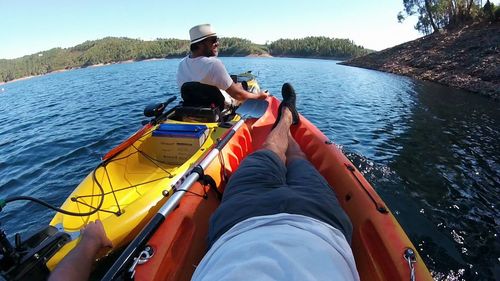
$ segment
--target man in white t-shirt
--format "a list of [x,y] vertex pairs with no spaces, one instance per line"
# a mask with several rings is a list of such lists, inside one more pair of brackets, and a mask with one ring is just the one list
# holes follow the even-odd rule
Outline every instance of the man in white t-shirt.
[[229,181],[223,195],[222,202],[210,220],[208,239],[210,249],[195,270],[192,280],[360,280],[350,245],[352,234],[352,224],[340,205],[332,188],[308,160],[290,133],[290,126],[300,121],[295,105],[295,93],[290,84],[286,83],[282,87],[283,100],[278,110],[278,117],[261,150],[256,151],[244,159]]
[[225,97],[227,104],[236,104],[247,99],[264,99],[268,96],[267,92],[251,93],[243,89],[241,83],[234,83],[221,61],[217,58],[219,42],[217,35],[213,30],[210,24],[202,24],[191,28],[189,32],[191,41],[190,48],[191,54],[181,60],[178,68],[177,77],[177,83],[180,89],[183,84],[187,82],[198,82],[214,86],[220,89]]

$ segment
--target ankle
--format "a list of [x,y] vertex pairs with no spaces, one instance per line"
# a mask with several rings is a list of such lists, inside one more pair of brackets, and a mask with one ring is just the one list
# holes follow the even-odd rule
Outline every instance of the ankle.
[[293,115],[291,111],[288,107],[283,107],[282,114],[282,120],[286,120],[287,124],[289,124],[291,125],[293,121]]

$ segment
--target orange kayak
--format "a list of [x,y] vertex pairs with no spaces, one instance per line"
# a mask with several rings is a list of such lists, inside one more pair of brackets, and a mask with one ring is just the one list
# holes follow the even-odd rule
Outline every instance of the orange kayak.
[[[432,280],[430,273],[413,245],[387,206],[363,176],[336,146],[308,120],[301,116],[301,123],[292,129],[292,134],[310,161],[334,189],[343,208],[351,219],[353,226],[352,248],[361,280]],[[169,215],[148,242],[149,251],[135,267],[134,280],[189,280],[207,250],[206,240],[208,229],[209,218],[218,206],[220,201],[215,191],[198,183],[190,189],[192,193],[186,194],[182,199],[178,208]],[[268,110],[260,119],[246,122],[223,149],[219,157],[204,171],[213,178],[219,191],[223,193],[226,180],[238,167],[243,158],[261,147],[275,120],[279,102],[276,98],[270,96]],[[196,194],[208,194],[205,198]],[[410,279],[413,273],[414,279]]]

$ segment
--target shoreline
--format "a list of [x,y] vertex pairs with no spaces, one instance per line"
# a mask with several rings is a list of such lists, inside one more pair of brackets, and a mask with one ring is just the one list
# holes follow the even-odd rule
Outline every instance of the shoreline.
[[[71,67],[71,68],[55,70],[44,74],[34,75],[18,78],[6,82],[0,81],[0,85],[3,85],[42,76],[58,73],[74,70],[85,68],[95,68],[100,67],[117,64],[125,64],[138,62],[157,61],[170,59],[181,58],[185,56],[170,56],[172,57],[158,58],[152,58],[140,60],[136,60],[132,59],[123,61],[107,63],[101,63],[93,65],[84,66],[78,67]],[[236,57],[259,58],[296,58],[311,59],[330,60],[339,61],[343,62],[349,58],[333,57],[311,56],[273,56],[268,53],[262,54],[253,54],[237,56],[227,56],[221,55],[217,57]]]
[[[68,68],[55,70],[47,73],[36,75],[32,75],[14,79],[6,82],[0,81],[0,85],[4,85],[34,78],[68,71],[86,68],[95,68],[112,65],[119,64],[125,64],[138,62],[157,61],[170,59],[181,58],[185,56],[170,56],[172,57],[158,58],[153,58],[138,60],[131,59],[129,60],[115,62],[107,63],[101,63],[92,65]],[[266,54],[249,54],[251,55],[242,56],[240,57],[259,58],[272,58],[273,56]],[[226,56],[229,57],[236,57],[234,56]],[[227,57],[225,56],[218,56],[221,57]]]
[[32,75],[14,79],[6,82],[0,81],[0,85],[5,85],[7,84],[16,82],[26,80],[37,77],[49,75],[63,72],[80,69],[87,68],[95,68],[100,67],[117,64],[125,64],[137,62],[148,61],[153,61],[169,59],[170,58],[150,58],[152,59],[138,60],[132,60],[134,59],[129,60],[107,63],[101,63],[93,65],[84,66],[78,67],[73,67],[64,69],[60,69],[52,71],[47,73],[36,75]]
[[[6,82],[0,81],[0,85],[5,85],[9,83],[17,82],[18,81],[26,80],[36,77],[49,74],[52,73],[51,71],[50,73],[37,75],[26,76],[24,77],[14,79]],[[58,72],[62,72],[66,70],[61,70]]]
[[[458,68],[452,68],[444,71],[439,67],[442,62],[438,60],[446,56],[442,54],[436,55],[430,59],[425,52],[429,52],[429,45],[434,44],[434,48],[443,48],[450,52],[450,46],[443,46],[442,41],[450,37],[454,39],[454,32],[452,31],[447,34],[430,35],[377,52],[372,53],[364,56],[352,59],[345,57],[301,56],[273,56],[268,53],[243,55],[238,57],[261,58],[295,58],[314,59],[338,61],[340,65],[351,66],[385,72],[410,77],[416,79],[436,82],[446,86],[462,89],[470,92],[483,94],[496,100],[500,100],[500,86],[496,83],[488,81],[483,81],[478,77],[465,73]],[[170,56],[172,57],[141,59],[140,60],[132,59],[122,61],[61,69],[38,75],[33,75],[19,78],[9,81],[0,83],[2,85],[30,79],[36,77],[74,70],[84,68],[93,68],[117,64],[123,64],[147,61],[155,61],[178,58],[181,58],[185,56]],[[460,53],[464,53],[464,50],[451,50],[451,52]],[[439,40],[442,44],[437,44],[431,40]],[[231,55],[227,56],[222,55],[218,57],[236,57]],[[410,64],[414,61],[416,61],[416,65]],[[458,32],[461,35],[463,29]]]
[[273,56],[271,57],[280,58],[298,58],[309,59],[328,60],[340,61],[341,62],[345,61],[349,59],[349,57],[334,57],[316,56]]
[[342,65],[358,67],[406,76],[416,79],[434,82],[450,87],[461,89],[475,94],[479,94],[500,102],[500,48],[500,23],[479,23],[422,37],[378,52],[339,63]]
[[265,53],[261,54],[250,54],[243,57],[258,58],[272,58],[273,56],[268,53]]

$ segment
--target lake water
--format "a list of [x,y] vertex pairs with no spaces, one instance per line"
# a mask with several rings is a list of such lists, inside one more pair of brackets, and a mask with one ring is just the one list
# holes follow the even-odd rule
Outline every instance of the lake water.
[[[335,142],[343,147],[346,154],[363,173],[390,207],[438,280],[500,280],[499,204],[500,198],[500,103],[455,89],[385,73],[338,65],[335,61],[323,60],[263,58],[222,58],[229,72],[236,73],[252,70],[257,74],[262,87],[281,98],[279,91],[283,82],[291,82],[298,93],[298,110]],[[30,194],[59,206],[74,188],[98,163],[102,155],[140,128],[143,108],[147,103],[163,101],[177,93],[175,74],[179,59],[170,59],[74,70],[1,85],[0,100],[0,197]],[[18,231],[34,231],[48,222],[55,213],[32,203],[16,202],[6,206],[0,215],[0,222],[10,235]]]

